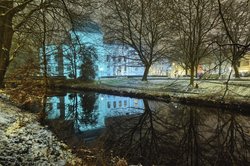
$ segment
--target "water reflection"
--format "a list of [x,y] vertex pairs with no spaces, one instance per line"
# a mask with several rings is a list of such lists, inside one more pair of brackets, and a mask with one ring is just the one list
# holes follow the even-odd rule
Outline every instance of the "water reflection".
[[225,112],[225,110],[219,110],[204,108],[186,106],[174,103],[166,103],[141,99],[136,99],[125,97],[107,95],[91,93],[83,93],[81,94],[68,94],[64,96],[49,97],[47,103],[47,119],[49,123],[59,128],[61,132],[68,132],[64,136],[74,135],[74,139],[69,140],[70,144],[78,138],[78,143],[89,142],[97,148],[104,150],[104,154],[112,154],[114,156],[126,157],[130,164],[157,165],[250,165],[250,117]]
[[[112,119],[113,123],[109,129],[111,131],[105,140],[101,140],[105,143],[103,148],[108,150],[112,149],[116,155],[123,156],[130,159],[131,163],[135,164],[139,161],[144,165],[160,164],[173,165],[249,165],[250,139],[249,129],[250,125],[249,121],[250,117],[245,117],[233,114],[226,114],[219,110],[216,115],[214,110],[211,109],[207,110],[199,108],[183,106],[179,105],[176,109],[176,104],[165,104],[157,102],[151,102],[144,100],[145,109],[144,113],[135,117],[120,119],[118,120]],[[115,135],[111,133],[116,133]]]
[[105,95],[98,95],[89,91],[88,93],[81,93],[83,94],[75,93],[69,93],[64,96],[56,96],[48,97],[46,106],[47,118],[49,120],[54,120],[59,119],[67,121],[74,121],[74,127],[76,132],[81,132],[95,129],[104,128],[105,126],[105,119],[110,117],[125,116],[135,114],[139,114],[143,112],[144,105],[142,100],[138,99],[134,99],[126,97],[115,96]]

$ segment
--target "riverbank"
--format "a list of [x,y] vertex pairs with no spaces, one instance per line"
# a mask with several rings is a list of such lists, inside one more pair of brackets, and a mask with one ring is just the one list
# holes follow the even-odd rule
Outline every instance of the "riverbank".
[[196,87],[189,87],[189,79],[175,79],[157,80],[141,81],[140,79],[128,78],[116,78],[114,79],[103,79],[97,82],[93,83],[84,83],[80,81],[67,81],[62,84],[55,85],[56,88],[63,89],[86,90],[94,91],[104,93],[122,95],[134,97],[141,97],[168,102],[172,101],[187,104],[199,105],[203,106],[222,107],[226,108],[235,109],[245,110],[250,107],[250,81],[246,80],[232,80],[228,82],[228,86],[226,83],[226,80],[195,80]]
[[[250,107],[250,81],[232,81],[226,86],[225,81],[212,80],[200,81],[196,80],[197,88],[192,88],[188,86],[188,80],[150,80],[146,82],[143,82],[138,79],[133,79],[117,78],[115,79],[104,79],[97,82],[87,82],[69,80],[61,84],[55,84],[53,88],[58,88],[59,90],[66,89],[81,91],[81,90],[86,91],[86,90],[104,93],[113,94],[158,100],[169,102],[177,102],[196,105],[231,108],[237,111],[250,111],[246,109]],[[24,112],[14,106],[7,100],[2,100],[0,94],[0,166],[5,165],[77,165],[84,165],[84,162],[80,159],[74,156],[67,146],[61,142],[50,132],[48,128],[40,125],[37,121],[37,115]]]
[[57,166],[68,165],[85,165],[83,161],[72,154],[71,150],[67,146],[67,145],[59,141],[46,126],[42,126],[37,120],[37,118],[35,114],[28,113],[21,110],[12,104],[8,101],[0,98],[0,166],[9,165],[53,165]]

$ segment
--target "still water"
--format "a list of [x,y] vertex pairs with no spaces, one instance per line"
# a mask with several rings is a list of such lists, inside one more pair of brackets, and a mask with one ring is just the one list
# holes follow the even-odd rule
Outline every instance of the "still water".
[[82,92],[80,93],[68,93],[64,95],[47,97],[46,114],[44,121],[57,135],[61,139],[74,148],[83,147],[91,149],[97,149],[111,159],[106,163],[111,162],[112,157],[116,156],[123,157],[127,160],[129,164],[158,165],[250,165],[250,116],[244,116],[231,111],[182,105],[177,103],[167,103],[126,97],[101,94],[90,92]]

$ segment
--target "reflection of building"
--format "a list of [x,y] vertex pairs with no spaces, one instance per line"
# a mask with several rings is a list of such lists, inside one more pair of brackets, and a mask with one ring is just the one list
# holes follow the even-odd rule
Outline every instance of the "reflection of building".
[[[139,114],[144,112],[144,107],[142,99],[134,99],[127,97],[104,95],[100,94],[94,101],[92,106],[88,105],[84,105],[84,102],[91,105],[90,101],[84,101],[83,98],[86,94],[68,94],[64,96],[60,96],[48,97],[47,102],[47,108],[46,108],[49,120],[53,120],[58,119],[69,121],[74,121],[75,131],[83,131],[92,130],[105,127],[105,120],[106,118]],[[93,110],[87,110],[87,106],[93,108]],[[93,92],[91,96],[96,96]],[[87,97],[86,100],[90,100]]]
[[[77,79],[80,75],[80,68],[83,63],[82,57],[83,53],[79,52],[81,44],[82,45],[90,46],[95,48],[97,55],[97,59],[95,64],[98,77],[105,76],[120,76],[139,75],[143,75],[144,68],[137,54],[134,49],[126,45],[118,43],[106,43],[103,38],[103,33],[100,28],[96,23],[87,23],[79,27],[74,31],[70,31],[68,39],[62,44],[56,45],[51,44],[46,46],[47,68],[48,74],[51,76],[65,76],[68,78],[72,78],[75,76]],[[169,66],[167,62],[163,62],[152,65],[149,75],[166,75],[166,72]],[[41,62],[43,58],[41,53],[41,58]]]
[[128,115],[133,114],[142,113],[144,108],[144,105],[142,100],[140,99],[133,99],[128,97],[114,96],[105,95],[101,95],[100,98],[99,103],[100,109],[106,110],[105,117],[112,117]]

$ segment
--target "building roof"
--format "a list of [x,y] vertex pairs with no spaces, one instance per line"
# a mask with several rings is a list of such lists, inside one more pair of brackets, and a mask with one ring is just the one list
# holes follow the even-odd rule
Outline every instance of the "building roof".
[[102,33],[101,27],[95,22],[90,20],[85,21],[87,20],[83,21],[77,21],[73,24],[75,25],[74,30],[77,31],[82,31],[92,33]]

